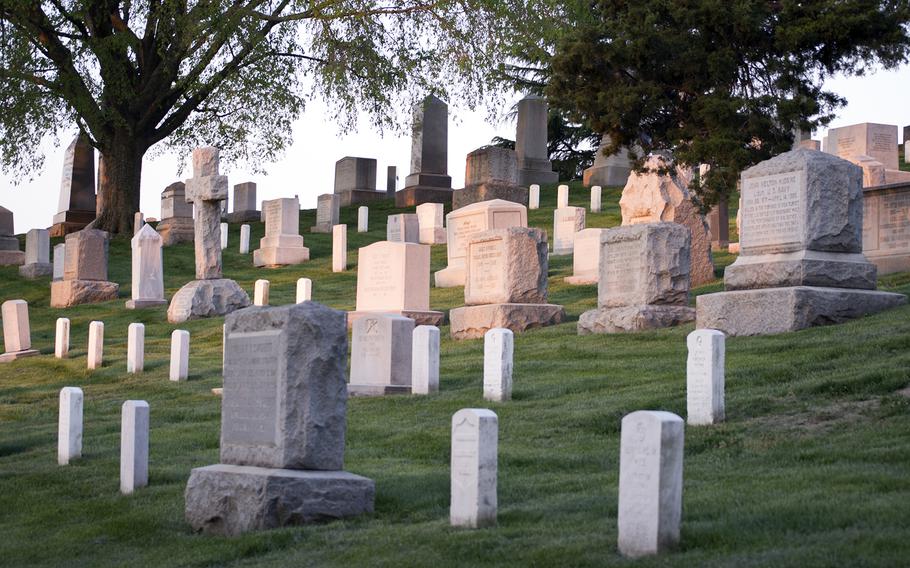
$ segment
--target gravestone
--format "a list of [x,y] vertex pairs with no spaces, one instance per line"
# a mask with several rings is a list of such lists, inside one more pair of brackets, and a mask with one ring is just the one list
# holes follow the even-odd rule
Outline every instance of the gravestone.
[[75,387],[65,387],[60,390],[59,399],[58,432],[58,465],[68,465],[70,461],[81,457],[83,436],[83,407],[84,395],[82,389]]
[[345,381],[347,342],[344,314],[313,302],[276,307],[250,308],[226,316],[226,347],[222,406],[220,463],[192,470],[185,493],[185,515],[193,530],[233,537],[248,532],[354,516],[373,512],[374,481],[343,471],[347,397]]
[[388,216],[387,225],[387,241],[391,242],[408,243],[419,243],[419,217],[415,214],[398,214]]
[[907,303],[904,295],[876,291],[876,267],[862,255],[863,206],[860,168],[835,156],[804,149],[799,149],[776,156],[742,172],[740,255],[724,272],[725,292],[702,295],[697,298],[697,327],[719,330],[728,335],[763,335],[840,322]]
[[263,279],[257,279],[254,285],[254,297],[253,306],[269,306],[270,281]]
[[53,218],[53,224],[50,230],[50,236],[59,237],[82,229],[96,218],[95,171],[94,150],[87,135],[81,134],[74,139],[65,152],[62,178],[58,204],[58,212]]
[[340,196],[333,194],[324,194],[317,197],[317,212],[316,225],[310,228],[310,232],[323,233],[331,233],[333,226],[339,224],[340,210]]
[[537,184],[531,184],[529,191],[529,209],[539,209],[540,199],[540,186]]
[[566,283],[574,285],[585,285],[598,283],[600,275],[601,237],[607,229],[593,228],[591,229],[583,229],[575,234],[573,248],[573,275],[564,279]]
[[662,411],[635,411],[622,418],[620,454],[618,514],[618,548],[622,555],[635,558],[665,552],[677,546],[679,541],[682,504],[684,424],[680,416]]
[[89,326],[89,330],[87,354],[87,369],[92,370],[100,368],[103,364],[104,332],[104,323],[100,321],[92,321]]
[[725,420],[725,403],[724,399],[725,383],[724,371],[725,363],[725,335],[718,330],[698,329],[687,336],[688,355],[687,360],[687,423],[691,425],[711,425]]
[[48,230],[42,229],[30,229],[26,235],[25,263],[19,267],[19,274],[28,279],[36,279],[40,277],[52,276],[53,272],[53,266],[50,262],[50,247],[49,234]]
[[501,199],[518,203],[526,206],[528,202],[528,189],[518,184],[517,158],[514,150],[490,146],[485,146],[469,153],[466,159],[465,188],[454,191],[452,198],[453,210],[475,203],[495,199]]
[[[673,222],[687,227],[691,235],[690,271],[691,286],[698,286],[715,280],[713,259],[711,255],[711,238],[705,219],[691,198],[688,189],[693,173],[690,169],[677,167],[662,156],[650,156],[644,166],[652,171],[631,173],[620,200],[622,216],[622,225],[632,225],[642,223]],[[656,171],[661,168],[669,170],[668,174],[662,175]]]
[[882,163],[886,169],[895,170],[899,169],[897,142],[898,129],[897,125],[892,125],[869,123],[862,123],[847,126],[829,129],[827,134],[828,138],[828,152],[844,159],[849,159],[859,155],[868,156]]
[[565,184],[562,184],[557,187],[557,209],[565,208],[569,206],[569,186]]
[[156,224],[156,229],[162,237],[163,246],[168,246],[184,242],[192,242],[195,237],[193,214],[193,205],[186,200],[185,186],[184,182],[176,182],[167,186],[161,194],[161,220]]
[[602,187],[597,185],[591,187],[590,200],[590,211],[593,213],[597,213],[601,212],[602,206]]
[[558,174],[552,170],[552,166],[549,158],[547,145],[548,139],[547,125],[548,113],[546,100],[536,96],[530,96],[519,101],[517,127],[515,143],[515,151],[517,156],[518,178],[518,185],[527,186],[531,184],[543,184],[556,183],[558,179]]
[[257,198],[257,184],[254,182],[243,182],[245,183],[235,184],[233,188],[233,211],[225,217],[229,223],[244,223],[260,221],[261,217],[261,213],[257,208],[258,203]]
[[193,203],[196,214],[194,239],[196,279],[186,284],[173,296],[168,309],[168,322],[179,323],[187,320],[223,315],[250,305],[249,295],[234,281],[222,277],[222,266],[221,249],[219,241],[221,210],[219,203],[227,198],[228,176],[219,175],[219,149],[212,147],[201,147],[193,150],[193,161],[194,177],[186,181],[186,200]]
[[497,516],[498,417],[495,413],[486,409],[469,409],[461,409],[453,415],[451,434],[451,464],[450,525],[458,527],[477,528],[495,525]]
[[55,358],[61,359],[68,357],[70,342],[70,331],[71,323],[68,318],[57,318],[55,326]]
[[360,206],[358,209],[358,233],[364,233],[368,232],[369,228],[369,208],[366,206]]
[[126,302],[126,309],[146,308],[154,306],[165,305],[163,276],[162,237],[149,225],[145,225],[131,241],[132,255],[132,275],[131,279],[132,299]]
[[2,319],[4,342],[4,353],[0,354],[0,363],[12,361],[20,358],[38,355],[38,351],[31,348],[30,327],[28,305],[25,300],[18,299],[5,301],[0,308],[0,315]]
[[687,228],[676,223],[650,223],[624,226],[606,230],[601,236],[598,290],[598,308],[584,312],[580,317],[577,328],[579,334],[611,333],[667,327],[694,320],[695,311],[688,306],[689,290],[689,275],[690,233]]
[[220,223],[220,247],[222,251],[227,249],[228,245],[229,237],[229,224],[225,222]]
[[586,214],[585,209],[581,207],[576,207],[568,206],[554,210],[553,256],[573,254],[575,237],[577,233],[585,228]]
[[392,313],[413,319],[420,325],[440,325],[445,314],[429,309],[429,281],[430,247],[426,245],[380,241],[358,250],[356,310],[348,314],[348,324],[352,325],[358,318],[378,312]]
[[486,332],[484,336],[483,399],[490,401],[501,402],[511,400],[513,379],[512,375],[513,369],[514,335],[510,329],[494,328]]
[[387,169],[386,197],[394,199],[397,188],[397,166],[388,166]]
[[304,239],[299,233],[299,218],[300,208],[298,198],[283,198],[263,201],[262,205],[265,218],[265,235],[260,241],[260,248],[253,252],[253,265],[259,267],[277,267],[295,264],[300,264],[309,260],[309,249],[304,246]]
[[122,494],[127,495],[131,494],[137,489],[148,485],[149,439],[150,413],[149,405],[146,401],[136,400],[126,400],[122,406],[120,468],[120,490]]
[[415,326],[413,319],[390,313],[375,313],[358,318],[353,324],[350,385],[347,392],[352,395],[369,396],[377,396],[389,394],[410,394],[412,389],[412,337]]
[[340,224],[333,227],[332,268],[333,272],[343,272],[347,270],[347,224]]
[[712,250],[717,251],[727,250],[730,244],[729,237],[729,224],[728,203],[726,198],[722,198],[719,202],[712,207],[707,216],[711,245]]
[[444,205],[437,203],[426,203],[417,206],[416,211],[416,215],[418,220],[419,240],[421,244],[446,244],[446,233],[444,225]]
[[547,280],[548,262],[546,233],[536,228],[511,227],[506,229],[493,229],[475,235],[468,243],[466,278],[464,294],[466,306],[450,310],[450,332],[453,339],[481,338],[489,329],[504,328],[517,332],[558,323],[564,319],[565,313],[562,306],[547,303],[548,284]]
[[425,395],[438,392],[439,388],[439,370],[440,336],[439,327],[422,325],[414,328],[412,339],[412,378],[411,382],[412,388],[412,394],[421,394]]
[[169,374],[169,380],[174,382],[185,381],[188,379],[188,367],[189,349],[190,333],[186,330],[173,330],[171,337],[171,344]]
[[405,187],[395,194],[396,208],[410,207],[429,202],[438,203],[450,203],[452,199],[451,177],[447,174],[448,162],[448,104],[430,94],[414,109],[412,129],[411,172],[405,179]]
[[620,148],[619,152],[608,156],[604,154],[604,149],[610,142],[609,136],[604,135],[596,152],[593,165],[583,171],[583,184],[587,187],[596,185],[605,186],[625,186],[632,169],[632,161],[628,153],[628,149],[624,147]]
[[144,347],[145,329],[143,324],[139,323],[131,323],[128,327],[127,373],[141,373],[144,369]]
[[133,227],[134,235],[138,233],[145,224],[146,223],[144,215],[142,212],[136,212],[134,215],[134,222]]
[[527,227],[527,209],[523,206],[513,202],[498,199],[473,204],[453,211],[446,215],[447,249],[447,267],[435,273],[435,286],[441,288],[464,286],[465,282],[467,244],[473,236],[483,231],[511,227]]
[[243,255],[249,254],[250,248],[250,224],[241,224],[240,237],[239,253]]
[[25,263],[25,253],[19,250],[19,240],[15,237],[14,228],[14,217],[12,212],[4,207],[0,206],[0,266],[19,266]]
[[61,243],[53,246],[53,257],[52,261],[53,267],[52,280],[56,281],[63,279],[65,267],[65,243]]
[[312,280],[308,278],[301,278],[297,280],[296,291],[296,298],[295,302],[299,303],[312,300]]
[[120,285],[107,280],[108,276],[107,264],[108,258],[108,234],[102,230],[84,229],[77,232],[68,234],[65,239],[64,268],[63,280],[51,282],[51,307],[59,308],[82,304],[102,302],[117,299]]
[[335,165],[334,194],[339,196],[340,206],[349,206],[388,198],[386,192],[377,190],[377,159],[347,156],[337,161]]
[[883,187],[863,188],[863,255],[876,266],[878,275],[883,275],[910,270],[910,182]]

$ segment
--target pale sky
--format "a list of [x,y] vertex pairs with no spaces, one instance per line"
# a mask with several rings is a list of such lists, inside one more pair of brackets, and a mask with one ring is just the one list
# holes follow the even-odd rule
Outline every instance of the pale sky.
[[[334,163],[345,155],[378,159],[377,184],[380,189],[385,189],[386,165],[398,166],[398,189],[402,188],[410,162],[410,136],[388,135],[384,138],[368,127],[361,127],[358,132],[342,136],[325,112],[323,104],[314,101],[308,105],[306,113],[295,125],[295,143],[287,149],[282,160],[265,166],[265,175],[251,175],[243,167],[227,165],[231,197],[234,184],[249,181],[257,182],[257,200],[299,195],[303,208],[315,208],[317,195],[333,192]],[[831,81],[828,86],[848,99],[848,105],[842,109],[832,127],[868,122],[899,125],[898,140],[902,140],[903,125],[910,125],[910,64],[895,71],[881,71],[865,77],[839,78]],[[14,212],[16,233],[23,233],[33,227],[48,228],[57,209],[64,149],[76,132],[60,135],[67,142],[55,149],[48,143],[45,165],[41,175],[30,182],[15,186],[5,172],[0,173],[0,204]],[[489,143],[495,135],[514,139],[515,122],[487,123],[488,109],[467,111],[450,106],[448,170],[456,189],[463,186],[466,153]],[[141,207],[147,217],[160,217],[160,192],[169,184],[180,179],[177,174],[178,160],[189,160],[186,156],[166,155],[153,160],[146,159],[143,168]],[[813,138],[820,140],[823,133],[815,132]],[[183,177],[189,177],[189,168],[185,168]]]

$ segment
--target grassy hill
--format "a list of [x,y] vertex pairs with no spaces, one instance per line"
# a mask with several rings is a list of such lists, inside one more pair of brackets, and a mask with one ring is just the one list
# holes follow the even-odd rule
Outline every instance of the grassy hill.
[[[167,324],[164,308],[129,312],[122,307],[130,288],[130,241],[118,237],[110,247],[110,278],[122,285],[120,301],[61,310],[49,309],[49,280],[23,281],[14,268],[0,266],[0,299],[25,298],[30,304],[33,345],[44,355],[0,366],[0,566],[95,566],[615,566],[631,564],[615,552],[620,417],[638,409],[666,410],[685,416],[685,337],[694,326],[627,335],[576,336],[578,314],[596,305],[596,286],[567,287],[562,279],[571,273],[571,256],[550,260],[550,300],[567,307],[568,323],[515,336],[514,401],[497,404],[482,401],[482,340],[452,342],[444,326],[439,395],[349,400],[346,469],[376,480],[376,512],[369,517],[314,526],[282,529],[230,539],[195,535],[183,520],[183,492],[191,468],[218,462],[220,400],[209,392],[221,384],[221,319]],[[910,543],[910,306],[845,324],[772,337],[727,339],[726,424],[686,429],[681,549],[672,555],[635,561],[635,566],[894,566],[908,563]],[[463,407],[488,407],[500,415],[498,527],[470,532],[448,527],[450,419]],[[224,253],[225,274],[250,292],[257,277],[271,280],[271,304],[293,303],[297,277],[313,278],[315,300],[341,310],[354,308],[356,272],[331,274],[331,235],[308,234],[315,212],[303,211],[300,225],[313,260],[306,264],[270,270],[252,268],[250,255],[238,255],[239,225],[231,225],[229,250]],[[118,494],[120,405],[126,399],[145,399],[151,404],[150,485],[127,498]],[[81,386],[85,392],[84,458],[64,468],[56,465],[57,396],[63,386]],[[390,203],[371,206],[371,232],[356,234],[356,208],[341,211],[349,230],[349,262],[356,263],[356,248],[383,239]],[[190,381],[178,384],[167,380],[170,332],[177,327],[191,332]],[[166,296],[194,277],[191,243],[165,249]],[[135,320],[146,325],[146,371],[138,376],[125,373],[127,325]],[[91,320],[105,321],[105,367],[94,372],[86,371],[87,329]],[[65,361],[52,357],[55,318],[72,319],[71,357]],[[604,190],[605,213],[588,215],[588,227],[618,225],[618,189]],[[540,210],[529,212],[530,223],[551,232],[555,187],[545,187]],[[445,310],[463,304],[462,289],[431,289],[431,308]],[[881,288],[910,294],[910,273],[882,278]],[[433,249],[432,271],[445,267],[445,246]],[[586,206],[587,190],[572,185],[571,204]],[[720,281],[693,291],[697,294],[722,289]],[[733,257],[718,254],[718,275]],[[252,226],[254,243],[264,234],[262,224]]]

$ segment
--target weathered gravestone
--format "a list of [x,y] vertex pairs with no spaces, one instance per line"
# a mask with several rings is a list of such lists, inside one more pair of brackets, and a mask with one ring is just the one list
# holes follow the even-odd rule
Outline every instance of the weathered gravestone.
[[68,357],[70,342],[70,331],[71,323],[68,318],[59,318],[56,320],[55,331],[55,358],[61,359]]
[[878,275],[882,275],[910,270],[910,183],[904,183],[863,189],[863,234],[862,239],[864,256],[876,265]]
[[495,199],[510,201],[528,206],[528,189],[518,184],[517,158],[514,150],[490,146],[486,146],[473,151],[466,156],[465,187],[454,192],[452,198],[453,210],[475,203]]
[[535,209],[539,209],[540,199],[540,186],[537,184],[531,184],[529,191],[529,203],[528,208],[533,210]]
[[387,223],[387,241],[391,242],[410,243],[419,243],[419,217],[415,214],[397,214],[388,216]]
[[440,203],[450,203],[452,199],[451,177],[447,174],[448,160],[448,105],[434,96],[429,95],[414,110],[412,128],[411,174],[405,178],[405,187],[395,194],[396,207],[409,207],[429,202]]
[[372,158],[355,157],[347,156],[337,161],[335,165],[334,194],[338,196],[341,206],[349,206],[388,198],[387,192],[376,190],[377,178],[377,160]]
[[184,242],[192,242],[195,237],[193,214],[193,204],[187,202],[184,182],[175,182],[166,187],[161,196],[161,219],[156,226],[156,229],[163,239],[163,247]]
[[547,303],[548,283],[547,279],[548,261],[546,233],[536,228],[511,227],[506,229],[493,229],[474,235],[468,243],[466,257],[465,306],[450,310],[450,332],[453,339],[479,338],[492,328],[505,328],[516,332],[560,323],[565,317],[564,307]]
[[127,309],[143,308],[167,304],[164,296],[162,238],[150,225],[145,225],[131,241],[132,255],[132,275],[131,279],[132,297],[126,304]]
[[578,334],[610,333],[666,327],[693,320],[696,312],[688,306],[689,278],[690,231],[677,223],[649,223],[608,229],[601,236],[600,275],[598,285],[598,308],[584,312],[578,322]]
[[12,212],[4,207],[0,206],[0,266],[10,265],[17,266],[24,264],[25,260],[25,253],[19,250],[19,240],[15,237],[14,228],[14,217]]
[[358,255],[356,309],[348,315],[349,326],[360,317],[379,312],[398,314],[415,320],[418,325],[440,325],[445,314],[429,309],[429,281],[430,247],[426,245],[381,241],[360,249]]
[[358,227],[357,229],[358,233],[364,233],[368,232],[369,228],[369,208],[366,206],[360,206],[358,209]]
[[426,203],[417,206],[416,211],[416,215],[418,220],[419,242],[422,244],[446,244],[446,233],[444,225],[444,205],[437,203]]
[[53,246],[53,256],[52,261],[53,267],[52,280],[56,281],[63,279],[65,267],[65,243],[61,243]]
[[340,224],[333,227],[332,256],[332,272],[342,272],[347,270],[348,263],[347,260],[347,224]]
[[309,249],[304,246],[304,239],[299,233],[299,220],[300,208],[298,198],[294,197],[263,201],[263,212],[265,216],[265,235],[260,241],[260,248],[253,252],[253,265],[259,267],[277,267],[294,264],[300,264],[309,260]]
[[5,301],[0,308],[0,315],[2,319],[4,342],[4,353],[0,355],[0,363],[12,361],[20,358],[37,355],[38,351],[31,348],[30,327],[28,305],[25,300],[18,299]]
[[104,343],[104,323],[100,321],[91,321],[89,327],[89,331],[87,353],[87,369],[92,370],[98,369],[103,365]]
[[82,389],[75,387],[63,387],[59,394],[58,439],[58,465],[68,465],[70,461],[81,457],[83,437],[83,407],[84,395]]
[[594,162],[592,166],[583,171],[583,184],[588,187],[597,185],[604,186],[623,186],[627,182],[632,170],[632,161],[628,154],[628,149],[624,147],[616,154],[604,155],[604,149],[610,142],[609,136],[604,135],[596,152]]
[[861,123],[835,128],[830,128],[827,133],[828,141],[828,151],[832,154],[847,160],[859,155],[868,156],[883,164],[885,168],[892,170],[899,170],[897,142],[898,127],[894,125],[867,123]]
[[585,228],[586,214],[585,209],[581,207],[566,206],[554,210],[553,255],[567,255],[573,253],[575,237],[577,233]]
[[99,230],[84,229],[75,233],[68,234],[65,239],[66,247],[64,258],[64,271],[63,280],[51,282],[51,307],[66,307],[81,304],[109,301],[118,298],[119,285],[108,280],[108,233]]
[[364,316],[354,321],[352,337],[351,375],[348,393],[353,395],[370,396],[377,396],[389,394],[409,394],[412,389],[412,336],[415,326],[413,319],[393,314],[378,313]]
[[636,411],[622,418],[620,454],[618,514],[618,547],[621,554],[630,557],[640,557],[665,552],[677,546],[679,541],[682,508],[684,423],[678,415],[662,411]]
[[494,328],[486,332],[484,336],[483,396],[484,400],[500,402],[511,400],[512,395],[513,373],[514,335],[510,329]]
[[87,135],[79,134],[65,151],[63,172],[58,205],[58,213],[54,216],[50,236],[59,237],[83,228],[94,220],[96,215],[95,176],[94,150]]
[[706,219],[708,224],[712,250],[720,251],[727,250],[730,244],[729,237],[729,224],[728,203],[726,198],[722,198],[709,212]]
[[173,323],[225,314],[250,305],[249,297],[234,280],[222,278],[220,235],[221,208],[219,203],[227,198],[228,181],[226,176],[218,175],[219,161],[219,149],[212,147],[204,147],[193,150],[194,177],[186,181],[186,200],[193,203],[196,212],[195,231],[195,254],[196,280],[187,283],[173,296],[168,311],[168,322]]
[[725,357],[725,335],[717,330],[699,329],[687,335],[688,356],[687,361],[687,423],[691,425],[707,425],[725,421],[725,379],[724,375]]
[[333,194],[324,194],[317,197],[317,210],[316,225],[310,228],[310,232],[323,233],[332,233],[332,226],[339,224],[340,210],[340,196]]
[[144,324],[140,323],[131,323],[128,327],[127,367],[127,373],[141,373],[144,369],[144,347],[145,331]]
[[518,115],[515,148],[517,157],[518,177],[518,185],[527,186],[533,183],[538,184],[556,183],[559,175],[553,171],[548,152],[547,143],[548,139],[547,124],[548,113],[546,100],[536,96],[529,96],[518,102]]
[[227,315],[220,459],[218,464],[192,470],[185,493],[185,517],[195,531],[233,536],[248,532],[353,516],[373,512],[374,481],[343,471],[346,412],[345,362],[347,358],[347,340],[344,314],[313,302],[276,307],[251,308]]
[[725,271],[724,280],[726,291],[697,297],[697,327],[721,330],[728,335],[760,335],[793,331],[817,325],[837,323],[904,304],[907,296],[876,291],[876,267],[862,255],[863,206],[860,168],[835,156],[798,148],[761,163],[742,173],[742,189],[740,255]]
[[234,185],[234,189],[233,212],[227,215],[226,219],[230,223],[242,223],[258,221],[261,219],[261,213],[257,208],[257,184],[254,182],[246,182]]
[[[620,205],[622,216],[622,226],[643,223],[674,222],[686,227],[691,233],[690,273],[691,285],[695,287],[715,280],[713,259],[711,255],[711,238],[704,217],[691,199],[688,188],[693,173],[687,168],[679,168],[661,156],[650,156],[645,165],[650,171],[633,173],[629,178],[621,196]],[[669,169],[670,173],[663,175],[656,170],[661,169]]]
[[45,229],[30,229],[26,235],[25,263],[19,267],[19,271],[20,275],[28,279],[36,279],[40,277],[51,276],[53,272],[53,266],[50,262],[50,249],[49,232]]
[[465,282],[467,244],[473,236],[483,231],[511,227],[527,227],[527,209],[522,205],[508,201],[498,199],[473,204],[446,214],[447,252],[448,267],[435,273],[435,286],[442,288],[463,286]]
[[120,467],[120,490],[122,494],[127,495],[131,494],[137,489],[148,485],[149,442],[150,408],[146,401],[136,400],[126,400],[122,406]]
[[564,279],[566,283],[574,285],[596,284],[600,276],[601,237],[607,229],[593,228],[591,229],[583,229],[575,233],[573,248],[573,275]]
[[495,413],[486,409],[469,409],[461,409],[453,415],[451,431],[451,451],[450,524],[457,527],[476,528],[496,525],[497,515],[498,418]]
[[425,395],[438,392],[439,386],[440,328],[433,326],[421,325],[414,328],[412,336],[412,376],[411,385],[413,394],[421,394]]

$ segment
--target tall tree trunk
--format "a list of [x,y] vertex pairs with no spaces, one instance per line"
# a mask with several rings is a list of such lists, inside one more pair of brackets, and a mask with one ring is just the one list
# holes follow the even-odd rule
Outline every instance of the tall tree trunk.
[[99,170],[99,188],[100,212],[92,227],[113,233],[132,233],[135,212],[140,211],[140,188],[142,161],[146,148],[127,132],[116,132],[110,142],[102,145],[103,175]]

